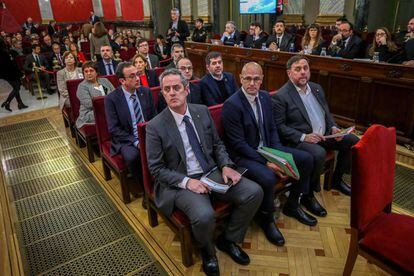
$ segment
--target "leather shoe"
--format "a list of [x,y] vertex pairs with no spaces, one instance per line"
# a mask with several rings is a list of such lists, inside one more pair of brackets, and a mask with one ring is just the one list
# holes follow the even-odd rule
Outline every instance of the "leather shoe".
[[28,108],[28,106],[22,103],[18,103],[18,108],[19,110],[22,109]]
[[223,235],[222,235],[218,238],[217,243],[217,245],[216,245],[219,250],[224,252],[228,254],[236,263],[243,265],[247,265],[250,263],[250,259],[248,255],[235,243],[225,239]]
[[270,222],[267,222],[263,223],[260,225],[267,239],[273,244],[277,246],[282,246],[285,244],[285,240],[282,234],[276,225],[274,221]]
[[345,195],[351,196],[351,187],[342,180],[338,183],[340,184],[334,184],[331,188],[339,191]]
[[220,275],[218,262],[216,256],[212,256],[203,250],[202,251],[202,267],[204,272],[209,276],[218,276]]
[[302,198],[301,202],[303,206],[305,206],[308,211],[313,214],[320,217],[324,217],[328,214],[327,213],[326,209],[322,206],[321,205],[314,196],[306,196]]
[[314,217],[308,214],[299,206],[296,208],[285,207],[283,209],[283,214],[287,216],[295,218],[300,222],[306,225],[311,226],[315,226],[317,223],[317,219]]
[[12,109],[10,107],[10,103],[8,102],[3,102],[1,106],[2,107],[3,107],[10,112],[12,112]]

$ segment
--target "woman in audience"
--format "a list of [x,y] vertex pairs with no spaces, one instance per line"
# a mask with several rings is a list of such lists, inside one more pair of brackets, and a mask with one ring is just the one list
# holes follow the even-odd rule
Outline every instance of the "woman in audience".
[[168,48],[163,36],[162,35],[158,35],[156,39],[156,43],[154,45],[154,52],[159,58],[159,60],[164,60],[168,58],[169,56],[168,52]]
[[79,51],[77,46],[76,43],[71,42],[69,45],[70,52],[72,53],[74,57],[76,57],[78,61],[82,64],[86,62],[87,60],[83,52]]
[[92,98],[99,96],[104,96],[111,92],[115,89],[113,85],[105,78],[98,78],[98,71],[96,63],[89,61],[84,63],[82,67],[82,72],[85,78],[79,85],[77,91],[77,96],[80,102],[79,116],[76,122],[76,127],[80,128],[86,124],[94,124],[95,121],[94,118],[92,103]]
[[83,78],[82,69],[77,66],[77,61],[76,57],[72,52],[66,51],[63,55],[63,59],[65,67],[57,72],[57,87],[60,95],[59,102],[60,109],[63,109],[65,106],[68,107],[70,106],[69,97],[66,82],[67,80],[78,79]]
[[150,87],[154,87],[159,86],[159,81],[156,74],[154,70],[148,70],[147,67],[148,63],[146,58],[141,54],[136,54],[133,58],[132,60],[133,64],[137,69],[138,70],[137,74],[139,75],[141,85],[143,86]]
[[86,39],[83,33],[80,33],[80,35],[77,43],[78,47],[78,49],[82,49],[81,44],[83,42],[88,42],[87,37]]
[[387,62],[395,56],[398,52],[398,48],[395,43],[391,40],[391,35],[389,31],[386,27],[381,27],[376,29],[372,44],[368,46],[367,57],[369,58],[373,58],[374,54],[374,53],[378,52],[379,56],[379,61]]
[[128,46],[129,44],[128,48],[133,48],[136,44],[136,37],[134,36],[129,36],[128,39]]
[[101,46],[106,45],[110,45],[109,39],[108,38],[107,31],[103,23],[101,22],[96,22],[94,25],[90,39],[90,47],[91,59],[93,56],[95,60],[101,60],[100,50]]
[[[318,24],[312,24],[307,27],[307,28],[301,42],[302,49],[301,53],[309,54],[316,55],[320,55],[321,52],[323,47],[326,47],[325,42],[322,38],[321,30]],[[305,53],[305,49],[307,49],[307,52]]]

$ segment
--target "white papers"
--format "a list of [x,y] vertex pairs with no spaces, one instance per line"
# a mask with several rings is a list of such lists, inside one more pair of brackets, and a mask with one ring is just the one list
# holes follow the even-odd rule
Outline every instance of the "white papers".
[[323,137],[326,139],[342,137],[349,134],[354,131],[355,127],[356,126],[352,126],[348,128],[343,130],[342,131],[335,134],[327,135]]

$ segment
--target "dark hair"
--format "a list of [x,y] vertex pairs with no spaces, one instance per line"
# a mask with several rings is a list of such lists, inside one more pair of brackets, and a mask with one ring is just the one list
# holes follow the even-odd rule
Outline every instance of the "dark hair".
[[250,23],[250,26],[259,27],[261,29],[262,29],[261,24],[258,22],[254,22]]
[[211,60],[211,59],[220,57],[222,56],[220,52],[213,51],[211,52],[210,52],[206,55],[205,60],[206,65],[209,65]]
[[38,47],[41,47],[40,44],[33,44],[31,48],[32,50]]
[[342,24],[348,24],[350,28],[350,30],[353,30],[353,24],[351,22],[347,21],[342,21],[341,25]]
[[196,23],[197,21],[203,24],[204,22],[202,18],[197,18],[195,19]]
[[53,42],[52,45],[53,48],[53,45],[58,45],[60,48],[60,44],[56,42]]
[[94,30],[94,31],[93,35],[99,38],[107,34],[107,30],[104,25],[101,21],[96,22],[93,26]]
[[317,34],[316,41],[314,45],[313,44],[313,49],[317,48],[321,42],[322,41],[322,37],[321,30],[318,24],[314,23],[308,26],[302,39],[301,45],[303,49],[306,46],[308,46],[311,40],[311,38],[309,34],[310,29],[316,29],[318,33]]
[[87,68],[93,68],[99,75],[98,66],[97,68],[97,63],[92,61],[89,61],[85,62],[82,66],[82,73],[84,73],[84,70]]
[[62,59],[64,64],[66,65],[65,60],[68,55],[72,55],[74,58],[75,62],[74,66],[77,67],[78,63],[77,56],[75,56],[72,52],[68,51],[65,51],[63,54]]
[[137,48],[141,43],[146,42],[147,42],[149,41],[145,38],[141,38],[137,40],[136,44]]
[[306,56],[302,55],[296,55],[292,56],[288,61],[287,60],[286,67],[288,70],[291,69],[292,65],[297,62],[303,59],[307,61],[309,65],[309,60]]
[[118,78],[118,79],[125,78],[123,70],[126,68],[133,66],[134,66],[132,62],[120,62],[117,66],[115,72],[115,73]]
[[277,21],[273,24],[276,25],[278,23],[283,23],[281,24],[285,25],[285,21],[281,19],[277,19],[279,20],[275,20]]
[[163,35],[159,34],[156,38],[163,40],[164,40],[164,39]]
[[347,16],[342,16],[338,18],[337,17],[336,21],[347,22],[348,21],[346,17]]

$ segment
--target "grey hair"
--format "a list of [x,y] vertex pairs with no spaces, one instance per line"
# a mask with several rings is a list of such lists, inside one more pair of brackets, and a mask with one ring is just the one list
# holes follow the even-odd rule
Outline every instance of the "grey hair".
[[180,14],[180,12],[178,8],[172,8],[171,11],[178,12],[176,13]]
[[188,86],[188,82],[187,80],[178,69],[174,68],[173,68],[165,70],[161,75],[160,74],[159,80],[161,88],[162,90],[163,86],[163,79],[167,76],[172,75],[176,75],[180,76],[181,83],[182,83],[184,87],[186,87]]
[[228,21],[227,20],[226,25],[229,24],[231,24],[233,27],[234,28],[236,29],[237,27],[234,21]]

